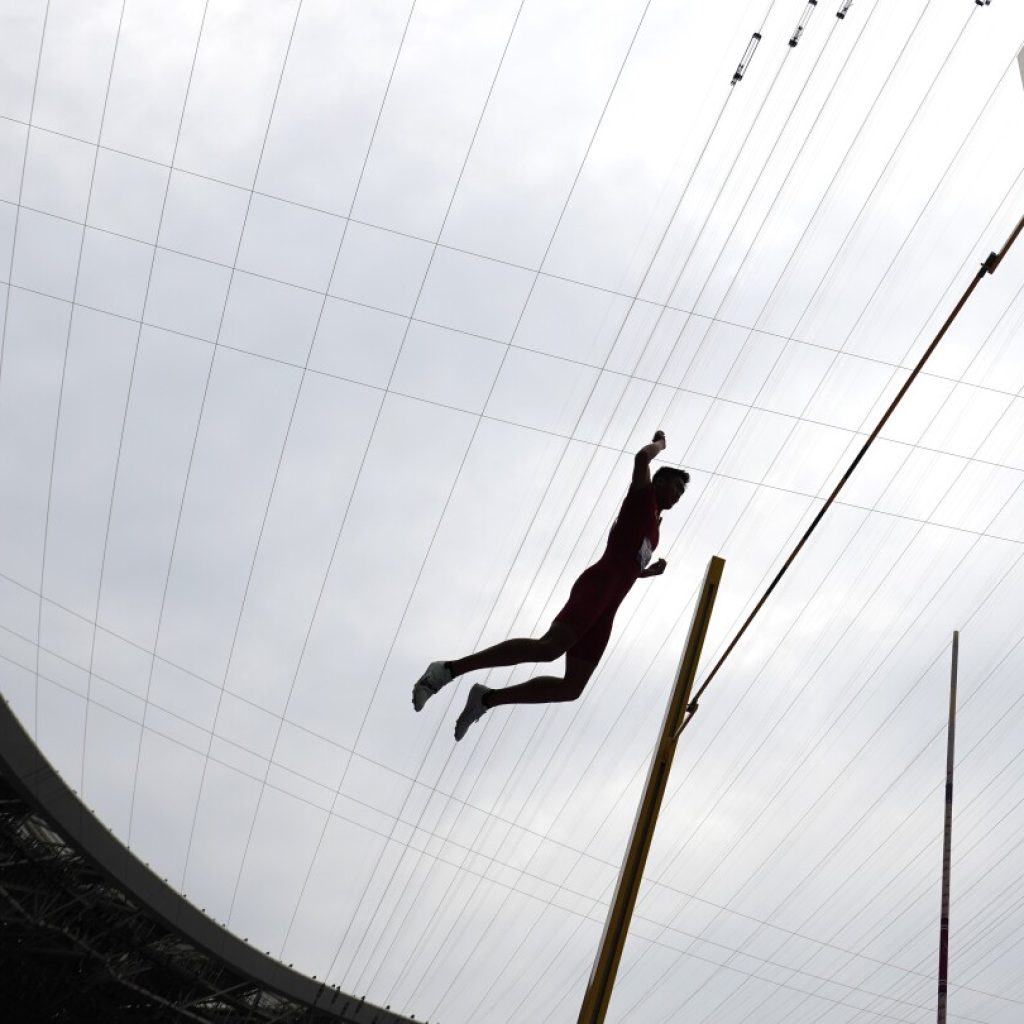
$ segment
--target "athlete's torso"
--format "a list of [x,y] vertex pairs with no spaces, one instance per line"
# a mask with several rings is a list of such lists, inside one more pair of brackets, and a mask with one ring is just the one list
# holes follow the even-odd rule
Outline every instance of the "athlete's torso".
[[599,562],[620,574],[631,585],[650,561],[659,541],[660,518],[652,484],[631,487],[610,530],[605,550]]

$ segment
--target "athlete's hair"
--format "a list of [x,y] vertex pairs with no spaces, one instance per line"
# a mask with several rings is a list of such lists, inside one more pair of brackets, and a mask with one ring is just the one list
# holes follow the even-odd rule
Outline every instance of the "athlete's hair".
[[656,481],[660,478],[665,479],[679,478],[682,482],[684,487],[689,483],[690,476],[686,471],[679,468],[667,466],[662,466],[653,474],[652,481]]

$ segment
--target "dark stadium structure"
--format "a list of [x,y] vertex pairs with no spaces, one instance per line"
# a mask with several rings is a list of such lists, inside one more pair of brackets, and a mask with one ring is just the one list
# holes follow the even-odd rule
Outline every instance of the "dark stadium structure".
[[58,775],[27,734],[5,701],[0,700],[0,952],[3,964],[0,1001],[0,1015],[5,1022],[141,1022],[186,1021],[225,1024],[248,1022],[337,1022],[341,1024],[408,1024],[409,1020],[294,971],[229,933],[165,884],[102,825]]

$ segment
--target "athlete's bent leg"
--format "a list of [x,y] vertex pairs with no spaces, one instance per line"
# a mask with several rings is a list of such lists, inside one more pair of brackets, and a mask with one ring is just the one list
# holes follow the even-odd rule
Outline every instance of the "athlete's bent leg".
[[509,666],[524,663],[553,661],[560,657],[578,640],[572,629],[563,623],[555,621],[544,636],[538,639],[520,638],[510,639],[471,655],[447,663],[453,678],[477,670]]
[[582,693],[596,666],[569,655],[566,660],[565,677],[540,676],[510,687],[490,691],[483,697],[483,703],[487,708],[510,704],[530,704],[563,702],[577,700]]

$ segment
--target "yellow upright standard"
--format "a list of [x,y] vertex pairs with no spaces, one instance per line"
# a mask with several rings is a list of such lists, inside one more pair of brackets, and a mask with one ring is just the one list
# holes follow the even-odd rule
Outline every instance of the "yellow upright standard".
[[707,570],[675,681],[626,854],[610,907],[603,935],[578,1020],[579,1024],[601,1024],[605,1019],[612,991],[673,760],[677,735],[686,713],[713,606],[725,564],[722,558],[712,557]]

